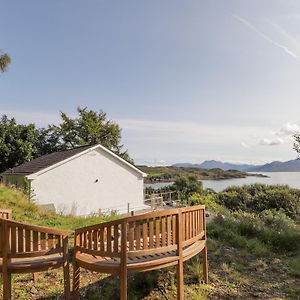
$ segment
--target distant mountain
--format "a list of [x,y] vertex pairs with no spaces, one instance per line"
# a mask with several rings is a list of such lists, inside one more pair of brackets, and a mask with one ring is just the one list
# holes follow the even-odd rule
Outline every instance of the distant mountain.
[[225,170],[233,170],[244,171],[247,169],[254,167],[254,165],[246,164],[236,164],[225,162],[223,162],[212,160],[208,161],[205,161],[202,163],[200,165],[201,168],[210,169],[215,168],[219,168]]
[[177,163],[172,166],[179,167],[197,168],[210,169],[219,168],[223,170],[236,170],[244,172],[300,172],[300,159],[296,159],[288,161],[284,162],[276,161],[262,165],[240,164],[236,164],[218,161],[213,160],[205,161],[200,164],[184,163]]
[[294,159],[296,160],[285,161],[287,162],[274,161],[270,163],[260,166],[253,167],[246,170],[244,171],[253,172],[300,172],[300,159]]
[[199,168],[208,169],[213,169],[218,168],[224,170],[233,170],[244,171],[251,168],[257,167],[258,166],[247,164],[236,164],[218,161],[212,160],[207,160],[200,164],[182,163],[177,163],[172,166],[179,167]]

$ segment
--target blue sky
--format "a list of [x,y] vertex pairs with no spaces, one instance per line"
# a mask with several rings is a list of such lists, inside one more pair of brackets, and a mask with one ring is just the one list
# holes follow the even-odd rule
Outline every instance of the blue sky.
[[15,116],[18,121],[24,123],[33,122],[41,126],[59,122],[59,110],[74,116],[78,106],[104,111],[122,127],[122,141],[137,164],[169,164],[177,162],[200,162],[206,159],[215,159],[234,162],[262,163],[274,160],[286,160],[296,158],[296,153],[292,149],[292,134],[300,130],[299,112],[300,108],[300,2],[288,0],[268,0],[229,1],[163,0],[141,1],[87,0],[17,1],[12,0],[2,2],[0,24],[0,48],[11,55],[13,61],[7,73],[0,75],[0,113]]

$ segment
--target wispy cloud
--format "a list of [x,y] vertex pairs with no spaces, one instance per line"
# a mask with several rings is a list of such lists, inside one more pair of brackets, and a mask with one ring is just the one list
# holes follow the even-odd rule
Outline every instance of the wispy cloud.
[[250,147],[247,143],[243,142],[241,142],[240,145],[244,148],[249,148]]
[[290,136],[300,132],[300,126],[297,124],[295,124],[288,122],[282,126],[279,131],[276,132],[275,135],[280,136]]
[[281,49],[287,54],[295,59],[299,62],[300,62],[300,59],[296,53],[288,48],[288,46],[282,44],[277,42],[258,29],[255,26],[245,19],[237,15],[233,14],[232,16],[241,23],[250,29],[264,39],[275,46]]
[[259,141],[259,145],[266,146],[275,146],[280,145],[284,143],[283,139],[279,138],[273,139],[273,140],[265,138]]
[[5,114],[6,115],[10,118],[14,117],[17,121],[17,122],[25,124],[32,123],[37,124],[35,125],[43,127],[46,126],[52,123],[58,123],[60,119],[60,115],[59,112],[54,113],[41,111],[28,111],[12,110],[0,108],[1,114]]
[[294,124],[290,122],[286,122],[279,130],[273,131],[275,130],[272,131],[264,137],[259,140],[258,144],[262,146],[275,146],[285,144],[289,144],[292,140],[293,142],[293,135],[300,132],[300,127],[298,124]]

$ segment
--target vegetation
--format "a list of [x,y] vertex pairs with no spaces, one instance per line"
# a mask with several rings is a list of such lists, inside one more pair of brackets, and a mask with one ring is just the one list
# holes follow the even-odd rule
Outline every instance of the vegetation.
[[[210,213],[207,222],[210,285],[202,284],[202,267],[198,256],[185,264],[185,293],[186,299],[299,299],[300,289],[299,285],[300,271],[300,241],[299,220],[294,212],[298,211],[300,203],[299,191],[283,186],[252,185],[241,187],[232,187],[221,193],[199,189],[197,193],[190,193],[186,201],[191,205],[205,204]],[[103,218],[93,217],[86,219],[43,212],[33,203],[28,200],[20,191],[0,186],[0,207],[12,208],[16,219],[27,222],[72,230],[77,227],[104,221]],[[175,267],[158,271],[130,275],[129,284],[129,299],[174,299],[176,295]],[[38,276],[36,284],[32,282],[31,274],[14,276],[14,291],[16,299],[59,299],[62,292],[62,274],[58,271],[50,271],[45,274]],[[100,275],[83,270],[81,288],[80,292],[82,299],[118,299],[119,279],[115,276]],[[274,206],[278,198],[277,193],[282,196],[280,205]],[[193,178],[190,183],[195,183]]]
[[220,193],[217,196],[219,203],[231,210],[236,211],[240,210],[248,212],[259,213],[266,210],[281,210],[289,217],[297,221],[300,221],[300,190],[292,189],[287,186],[270,186],[262,184],[255,184],[251,185],[246,185],[242,187],[231,187]]
[[121,138],[121,129],[117,123],[107,118],[106,113],[101,110],[98,112],[81,107],[77,108],[78,116],[79,117],[71,118],[66,113],[60,112],[61,122],[59,125],[49,125],[48,128],[40,130],[39,155],[42,155],[61,150],[71,149],[78,146],[87,145],[101,144],[129,161],[130,159],[127,151],[122,151]]
[[8,69],[9,64],[11,63],[11,59],[9,55],[0,50],[0,72],[2,73],[7,71]]
[[146,183],[165,182],[171,182],[175,181],[179,177],[183,176],[187,177],[192,175],[197,177],[198,180],[202,180],[207,179],[217,180],[233,178],[244,178],[248,176],[264,176],[259,174],[250,174],[245,172],[241,172],[236,170],[231,170],[225,171],[221,169],[212,169],[190,168],[181,167],[165,166],[151,167],[145,166],[138,166],[142,171],[148,174],[148,176],[146,179]]
[[173,186],[174,189],[180,192],[180,198],[183,200],[188,200],[188,199],[192,194],[197,193],[202,193],[203,189],[202,182],[198,180],[196,176],[191,175],[186,177],[182,176],[177,178],[174,183]]
[[13,219],[17,221],[38,225],[43,226],[47,226],[55,228],[67,230],[70,232],[72,232],[78,227],[86,226],[109,220],[109,219],[116,218],[115,216],[106,217],[92,216],[88,218],[84,217],[77,217],[69,215],[65,216],[51,212],[40,209],[34,202],[27,198],[22,191],[12,187],[9,188],[3,185],[0,185],[0,208],[5,208],[12,209],[13,215]]
[[294,149],[298,154],[299,156],[300,154],[300,133],[298,133],[294,135],[294,140],[295,138],[294,145]]
[[36,141],[38,140],[39,136],[38,131],[33,124],[26,125],[18,124],[14,118],[10,119],[4,115],[0,121],[0,172],[2,172],[9,168],[13,167],[17,165],[21,164],[34,158],[37,153]]
[[107,119],[106,115],[103,111],[97,112],[83,108],[78,108],[78,117],[74,118],[68,117],[63,111],[61,114],[62,122],[58,125],[50,125],[46,128],[38,128],[33,124],[24,125],[18,124],[14,118],[11,119],[4,115],[0,118],[0,173],[10,168],[14,168],[18,165],[43,155],[52,153],[57,151],[71,149],[78,146],[87,145],[91,145],[99,143],[121,156],[126,160],[131,161],[127,151],[122,151],[121,138],[121,129],[114,121]]

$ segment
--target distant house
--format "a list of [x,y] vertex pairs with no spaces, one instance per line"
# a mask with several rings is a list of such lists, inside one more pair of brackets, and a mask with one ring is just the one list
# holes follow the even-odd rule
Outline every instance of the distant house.
[[137,210],[145,208],[143,201],[143,178],[147,175],[137,168],[101,145],[87,146],[75,148],[71,150],[62,151],[43,156],[6,171],[2,175],[2,179],[5,184],[13,184],[20,187],[25,187],[30,190],[33,198],[38,204],[47,207],[55,207],[56,212],[69,213],[79,215],[84,215],[101,211],[115,211],[121,213],[130,210]]

